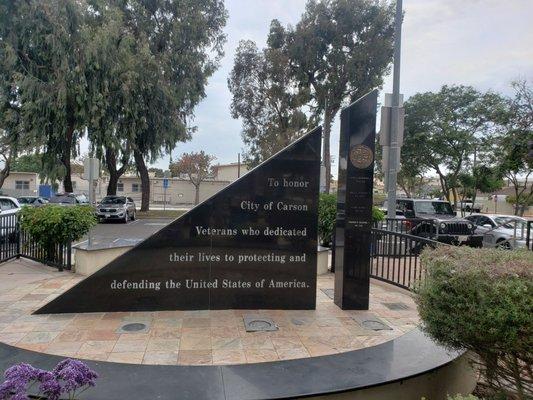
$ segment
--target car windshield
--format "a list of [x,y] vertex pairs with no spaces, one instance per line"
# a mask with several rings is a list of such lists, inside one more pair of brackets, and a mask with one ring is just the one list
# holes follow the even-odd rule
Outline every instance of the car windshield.
[[34,202],[36,200],[32,198],[19,198],[18,200],[20,204],[30,204]]
[[61,204],[74,204],[76,201],[74,197],[66,196],[55,196],[50,199],[50,203]]
[[414,204],[415,210],[417,214],[429,214],[450,215],[455,215],[449,203],[440,201],[415,201]]
[[113,197],[107,198],[107,197],[102,200],[101,204],[107,204],[105,205],[114,204],[116,205],[125,204],[126,200],[124,197]]
[[515,224],[516,226],[517,231],[521,231],[526,229],[526,222],[522,220],[517,218],[505,217],[496,217],[494,219],[497,225],[507,229],[515,229]]

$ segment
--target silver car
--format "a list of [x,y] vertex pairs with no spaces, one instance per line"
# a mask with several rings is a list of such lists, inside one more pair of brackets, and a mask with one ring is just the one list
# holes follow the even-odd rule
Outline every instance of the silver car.
[[109,220],[117,220],[125,223],[136,218],[136,207],[132,198],[123,196],[105,196],[96,208],[96,214],[100,221]]
[[[497,247],[509,249],[526,248],[526,241],[528,225],[526,219],[520,217],[508,215],[474,214],[464,217],[476,225],[476,233],[483,234],[483,247]],[[533,237],[533,232],[530,232],[530,237]]]

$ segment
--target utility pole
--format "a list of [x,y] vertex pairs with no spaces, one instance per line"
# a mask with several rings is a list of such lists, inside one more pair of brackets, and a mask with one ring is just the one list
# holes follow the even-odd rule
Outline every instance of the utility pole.
[[394,49],[393,84],[392,102],[390,112],[390,135],[386,179],[388,197],[387,218],[396,218],[396,197],[397,175],[399,167],[399,156],[403,134],[402,130],[403,126],[403,109],[400,109],[400,72],[401,50],[401,36],[402,14],[402,0],[396,0],[396,8],[394,38],[395,38]]

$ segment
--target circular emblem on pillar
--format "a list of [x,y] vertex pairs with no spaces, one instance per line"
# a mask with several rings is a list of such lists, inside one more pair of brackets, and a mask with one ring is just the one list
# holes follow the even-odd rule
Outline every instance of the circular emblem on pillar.
[[354,167],[359,169],[363,169],[368,168],[372,164],[373,160],[373,152],[368,146],[361,144],[354,146],[350,148],[349,158]]

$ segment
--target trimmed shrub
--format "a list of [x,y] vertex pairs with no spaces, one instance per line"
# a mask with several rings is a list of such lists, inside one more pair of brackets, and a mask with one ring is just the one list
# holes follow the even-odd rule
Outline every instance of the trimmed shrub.
[[56,256],[55,251],[56,245],[65,245],[79,239],[89,231],[97,222],[93,207],[84,205],[74,206],[45,205],[41,207],[23,207],[21,211],[21,226],[22,230],[30,234],[33,239],[47,251],[47,261],[54,261]]
[[475,363],[486,383],[495,393],[504,392],[507,396],[525,399],[533,395],[532,365],[533,359],[533,251],[508,251],[496,249],[476,249],[464,247],[440,246],[436,249],[426,249],[422,252],[421,259],[422,266],[427,269],[427,279],[417,287],[416,299],[424,330],[439,343],[451,349],[472,351],[477,355]]
[[[334,194],[321,193],[319,199],[319,208],[318,212],[319,216],[318,225],[319,243],[323,246],[329,247],[331,244],[336,221],[337,203],[337,196]],[[372,210],[372,221],[375,222],[383,220],[385,218],[385,214],[380,209],[373,205]]]
[[321,193],[319,198],[318,215],[318,227],[319,243],[324,246],[330,246],[331,244],[333,232],[335,226],[337,205],[337,197],[333,194]]

